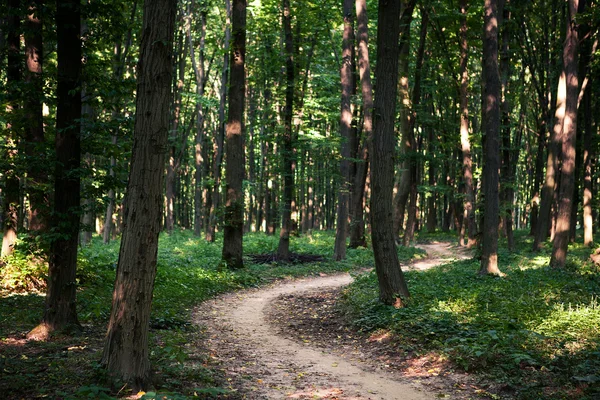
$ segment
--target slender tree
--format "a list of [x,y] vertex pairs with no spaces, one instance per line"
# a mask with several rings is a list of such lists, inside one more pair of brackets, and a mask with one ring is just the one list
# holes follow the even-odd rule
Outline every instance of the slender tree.
[[294,185],[293,164],[294,164],[292,123],[294,94],[295,86],[294,47],[291,23],[291,9],[289,0],[282,0],[282,21],[284,37],[285,69],[285,103],[283,112],[284,128],[281,151],[283,167],[283,210],[281,218],[280,240],[278,246],[277,255],[278,259],[284,260],[288,260],[290,255],[289,247],[290,245],[290,236],[292,229],[292,221],[291,216]]
[[482,252],[480,274],[503,275],[498,267],[498,233],[499,211],[499,179],[500,157],[500,81],[498,63],[498,0],[485,0],[484,13],[483,60],[483,76],[484,90],[483,97],[484,137],[483,141],[484,163],[483,179],[484,195],[484,215]]
[[[380,0],[379,5],[376,66],[375,75],[376,84],[374,106],[374,128],[370,154],[372,154],[371,175],[372,192],[371,201],[372,243],[375,259],[375,264],[379,285],[379,297],[384,304],[398,304],[398,295],[405,297],[410,296],[398,259],[392,223],[392,194],[395,162],[394,158],[394,126],[397,97],[398,73],[398,42],[400,30],[400,15],[403,4],[399,1]],[[404,8],[404,12],[412,12],[412,8]]]
[[348,211],[350,168],[350,140],[352,125],[351,94],[355,86],[353,66],[354,29],[353,0],[343,0],[343,6],[344,26],[342,42],[342,55],[340,72],[341,88],[341,108],[340,123],[341,149],[340,172],[342,181],[339,189],[338,198],[336,232],[336,238],[334,248],[334,260],[339,261],[345,259],[346,255],[346,242],[348,227]]
[[233,269],[243,268],[243,257],[244,201],[243,185],[244,174],[244,141],[243,137],[244,127],[245,79],[245,67],[246,13],[246,0],[233,0],[232,15],[232,28],[233,40],[231,49],[229,93],[229,103],[228,118],[226,130],[226,186],[225,223],[222,257],[228,268]]
[[143,26],[138,69],[138,79],[136,105],[136,116],[131,166],[125,201],[124,226],[113,295],[113,301],[102,359],[102,363],[113,378],[128,383],[133,390],[147,390],[151,383],[151,376],[148,346],[148,334],[151,303],[156,273],[157,250],[160,227],[165,154],[167,147],[169,120],[169,103],[171,99],[172,51],[176,5],[176,0],[145,0]]
[[567,13],[566,34],[563,53],[563,69],[562,73],[566,84],[564,114],[559,139],[562,146],[562,159],[560,177],[560,186],[557,222],[550,265],[555,268],[561,268],[565,266],[570,230],[571,211],[573,199],[575,175],[575,164],[578,96],[579,92],[578,71],[579,36],[578,31],[579,27],[576,20],[577,14],[585,7],[585,0],[569,0]]
[[44,313],[41,323],[27,335],[29,339],[44,340],[54,331],[68,331],[80,329],[76,308],[76,274],[78,239],[79,231],[81,146],[80,141],[81,109],[81,59],[82,53],[80,35],[80,2],[76,0],[57,0],[56,22],[57,26],[57,58],[58,62],[56,134],[55,143],[56,160],[54,171],[55,180],[54,189],[54,205],[51,226],[56,236],[51,243],[49,261],[48,283]]

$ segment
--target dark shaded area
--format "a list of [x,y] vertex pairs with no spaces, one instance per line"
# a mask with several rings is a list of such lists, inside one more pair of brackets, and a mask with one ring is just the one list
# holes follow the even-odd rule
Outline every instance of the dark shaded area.
[[326,261],[325,257],[321,255],[313,254],[303,254],[295,253],[291,252],[288,259],[281,259],[276,253],[254,254],[247,255],[254,263],[259,264],[279,263],[300,264],[319,262]]

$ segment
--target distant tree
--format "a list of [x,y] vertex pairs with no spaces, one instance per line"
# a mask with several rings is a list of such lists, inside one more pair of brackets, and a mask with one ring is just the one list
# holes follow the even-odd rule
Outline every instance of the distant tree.
[[54,331],[80,330],[76,309],[76,275],[78,240],[79,233],[81,144],[80,136],[81,114],[81,64],[82,52],[80,34],[80,0],[57,0],[56,22],[57,30],[57,105],[55,145],[56,159],[54,171],[54,196],[51,226],[53,235],[50,246],[48,283],[44,313],[41,323],[27,335],[29,339],[44,340]]
[[133,390],[147,390],[151,384],[151,375],[148,346],[149,322],[152,298],[156,273],[158,238],[161,222],[161,207],[163,200],[164,166],[169,124],[169,103],[171,99],[172,53],[176,6],[176,0],[146,0],[144,6],[144,16],[138,68],[135,129],[130,172],[125,201],[124,225],[113,295],[113,301],[102,359],[102,363],[114,379],[127,382]]
[[503,275],[498,267],[498,234],[499,212],[499,187],[500,149],[500,81],[498,63],[498,0],[485,0],[484,13],[483,60],[483,81],[484,85],[483,96],[484,136],[483,141],[484,167],[483,172],[484,206],[483,238],[480,274]]
[[372,243],[379,286],[379,298],[383,303],[391,305],[398,301],[397,295],[409,297],[410,295],[399,263],[392,224],[392,193],[394,177],[394,164],[395,140],[394,127],[397,98],[398,70],[398,42],[400,30],[400,13],[404,2],[380,0],[379,4],[376,65],[375,76],[376,81],[374,107],[374,129],[371,151],[372,158],[371,169],[371,180],[372,188],[371,201]]
[[224,236],[222,258],[228,268],[233,269],[243,268],[243,239],[244,217],[244,204],[243,181],[245,173],[244,168],[244,115],[245,93],[246,13],[246,0],[233,0],[232,15],[232,28],[233,40],[231,48],[229,92],[229,100],[228,119],[226,129],[226,197],[224,226]]

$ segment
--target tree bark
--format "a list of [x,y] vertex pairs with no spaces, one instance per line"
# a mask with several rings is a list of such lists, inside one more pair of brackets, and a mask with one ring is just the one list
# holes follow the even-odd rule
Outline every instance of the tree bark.
[[161,220],[162,193],[164,181],[164,165],[169,125],[169,105],[171,98],[172,67],[171,63],[175,13],[177,2],[173,0],[146,0],[144,6],[143,32],[141,41],[136,104],[136,117],[130,174],[125,202],[124,225],[114,290],[112,307],[102,359],[102,363],[113,378],[127,383],[135,392],[148,389],[151,384],[151,374],[148,350],[148,335],[151,304],[155,278],[158,242]]
[[593,141],[592,122],[591,87],[586,91],[583,98],[584,124],[584,143],[583,147],[584,151],[584,161],[583,214],[584,238],[584,245],[589,247],[593,245],[593,216],[592,203],[593,197],[592,182],[594,174],[593,167],[594,149],[592,145]]
[[81,151],[80,136],[81,114],[81,59],[82,53],[80,35],[80,2],[76,0],[58,0],[56,17],[57,31],[57,105],[55,150],[56,154],[54,194],[54,209],[51,226],[58,237],[51,242],[49,261],[48,283],[44,313],[41,323],[28,334],[28,339],[46,340],[53,331],[65,331],[80,330],[76,309],[76,275],[80,203],[80,177]]
[[566,84],[566,94],[562,127],[559,138],[562,145],[562,160],[560,176],[560,188],[558,200],[558,214],[552,254],[550,264],[553,268],[564,268],[566,261],[567,249],[569,241],[571,211],[574,191],[577,123],[577,112],[579,88],[578,79],[578,49],[579,43],[578,26],[575,20],[577,13],[585,6],[585,0],[568,0],[568,14],[566,26],[567,31],[563,54],[563,73]]
[[344,26],[342,44],[342,62],[340,70],[341,90],[341,108],[340,123],[341,153],[340,170],[341,182],[338,194],[336,233],[333,259],[336,261],[344,260],[346,256],[346,242],[348,227],[348,213],[349,191],[350,169],[350,140],[352,125],[352,118],[351,99],[353,88],[355,87],[353,66],[354,28],[354,19],[352,10],[353,0],[343,0],[343,8]]
[[484,99],[483,104],[484,130],[485,137],[483,145],[484,163],[483,179],[484,193],[484,212],[482,252],[480,274],[503,275],[498,267],[498,253],[499,191],[500,147],[500,81],[498,63],[498,17],[497,0],[485,0],[484,13],[483,64]]
[[477,229],[475,217],[475,205],[473,185],[472,157],[471,152],[471,144],[469,136],[468,94],[468,47],[467,34],[468,30],[467,19],[467,0],[460,0],[461,21],[459,38],[460,42],[460,74],[461,80],[459,89],[461,117],[460,122],[460,133],[462,153],[463,177],[464,191],[465,195],[463,207],[463,225],[464,229],[461,229],[460,244],[465,245],[463,232],[467,232],[467,241],[466,246],[470,248],[477,244],[476,233],[477,235]]
[[244,140],[243,136],[244,128],[245,78],[245,67],[246,13],[246,0],[233,0],[232,17],[232,26],[233,40],[231,50],[231,67],[229,87],[229,103],[228,118],[226,130],[226,199],[224,225],[225,223],[222,256],[223,260],[229,269],[238,269],[243,268],[243,256],[244,202],[244,195],[242,185],[245,174],[244,149]]
[[374,105],[374,129],[370,152],[372,156],[371,173],[372,194],[371,199],[372,242],[375,259],[375,265],[379,286],[379,299],[386,304],[399,304],[398,295],[405,297],[410,296],[398,259],[392,223],[392,195],[395,159],[394,154],[395,148],[394,143],[395,139],[394,128],[398,79],[398,42],[400,30],[400,14],[402,5],[400,1],[390,1],[380,0],[379,5],[377,45],[377,58],[375,76],[377,84]]
[[17,0],[11,0],[8,7],[9,13],[7,28],[7,41],[8,47],[7,62],[8,62],[6,75],[8,92],[7,91],[9,118],[8,131],[6,139],[6,149],[3,155],[7,161],[10,169],[4,173],[4,188],[2,192],[2,212],[3,236],[0,256],[3,257],[12,254],[17,237],[18,227],[20,196],[20,181],[16,163],[18,153],[17,148],[18,139],[21,135],[23,122],[19,116],[20,103],[18,86],[21,81],[20,32],[21,28],[19,7],[21,3]]
[[291,23],[291,12],[289,0],[282,0],[282,20],[284,35],[285,59],[286,82],[284,116],[284,129],[281,152],[283,159],[283,169],[282,173],[283,177],[283,209],[281,221],[280,238],[277,253],[277,258],[285,261],[289,259],[290,253],[289,249],[292,226],[291,214],[292,206],[294,184],[293,165],[293,148],[292,127],[293,105],[295,78],[293,55],[294,50]]

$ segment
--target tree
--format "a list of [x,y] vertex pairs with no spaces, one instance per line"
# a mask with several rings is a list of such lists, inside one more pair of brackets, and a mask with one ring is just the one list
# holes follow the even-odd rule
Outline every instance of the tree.
[[585,0],[569,0],[568,4],[566,30],[566,39],[564,43],[563,58],[563,68],[560,81],[564,80],[566,86],[564,102],[564,113],[559,138],[562,147],[561,151],[562,159],[560,177],[560,186],[557,222],[550,265],[555,268],[564,268],[569,240],[572,202],[574,190],[577,123],[578,93],[579,95],[578,69],[579,37],[578,32],[579,26],[576,20],[577,14],[582,11],[585,6]]
[[102,359],[102,363],[113,378],[126,382],[135,390],[145,390],[151,385],[151,379],[148,345],[148,334],[151,303],[156,273],[158,236],[160,231],[162,194],[164,179],[164,166],[169,124],[169,103],[171,98],[172,54],[176,5],[176,0],[145,0],[143,26],[139,60],[134,139],[130,172],[125,201],[124,230],[121,242],[110,317]]
[[362,130],[363,142],[356,154],[359,160],[353,167],[354,176],[351,188],[351,205],[350,214],[351,218],[350,227],[350,248],[366,247],[365,228],[363,213],[363,204],[365,192],[365,187],[369,163],[369,144],[372,139],[373,127],[373,93],[370,68],[368,45],[368,21],[366,0],[356,0],[357,32],[358,67],[361,86],[363,113],[363,119]]
[[244,203],[243,183],[244,175],[244,141],[243,137],[244,127],[245,79],[245,65],[246,15],[246,0],[233,0],[232,15],[232,29],[233,39],[230,64],[231,66],[229,88],[229,106],[226,130],[226,186],[225,223],[222,257],[228,268],[233,269],[243,268],[243,249]]
[[18,154],[17,149],[17,144],[22,132],[22,120],[19,115],[20,102],[18,96],[18,86],[21,81],[20,34],[20,14],[19,10],[20,2],[16,0],[11,0],[8,7],[9,13],[7,28],[7,41],[8,47],[7,64],[7,80],[9,103],[9,131],[6,137],[6,151],[3,155],[7,161],[8,166],[5,176],[5,185],[2,193],[3,229],[2,247],[0,256],[6,256],[12,253],[17,239],[19,206],[19,190],[20,182],[16,164]]
[[499,138],[500,122],[500,81],[498,63],[498,5],[497,0],[485,0],[484,13],[483,62],[483,81],[484,85],[483,96],[484,137],[483,141],[484,161],[483,179],[484,195],[484,215],[482,252],[480,274],[503,275],[498,267],[498,233],[499,211],[499,194],[500,142]]
[[44,340],[54,331],[67,331],[80,329],[76,308],[76,271],[79,228],[81,147],[80,136],[81,114],[81,58],[82,54],[80,34],[80,2],[76,0],[58,1],[56,14],[58,74],[57,81],[57,107],[55,149],[56,154],[53,211],[51,226],[53,236],[50,248],[48,280],[45,308],[41,323],[28,334],[29,339]]
[[473,184],[471,145],[469,137],[468,94],[468,56],[467,27],[467,0],[460,0],[461,21],[460,30],[460,89],[460,110],[461,114],[460,125],[460,134],[462,154],[464,189],[465,196],[464,201],[463,222],[460,234],[460,244],[464,245],[465,230],[467,233],[467,240],[466,247],[473,247],[476,243],[476,237],[475,206]]
[[288,260],[290,255],[289,247],[290,243],[290,236],[292,229],[292,224],[291,215],[294,186],[293,163],[294,165],[292,121],[294,93],[295,87],[294,46],[291,23],[291,9],[289,0],[282,0],[282,22],[284,35],[285,71],[285,102],[283,115],[284,123],[284,129],[281,152],[283,167],[282,173],[283,177],[283,210],[281,220],[280,238],[277,251],[277,257],[281,260]]
[[344,28],[342,42],[342,55],[340,71],[341,89],[341,106],[340,125],[341,147],[340,173],[342,181],[339,189],[338,198],[336,233],[336,238],[334,248],[334,260],[339,261],[345,259],[346,255],[346,241],[348,226],[349,175],[350,161],[350,134],[352,122],[351,97],[355,85],[353,68],[354,62],[353,57],[354,35],[354,20],[352,10],[353,0],[343,0]]
[[[372,193],[371,199],[372,242],[379,287],[379,298],[384,303],[390,305],[398,302],[398,296],[409,297],[410,295],[399,263],[392,224],[392,194],[394,175],[394,137],[394,126],[397,97],[398,71],[398,43],[400,28],[400,12],[404,2],[379,0],[376,68],[375,72],[376,88],[375,88],[373,137],[370,154],[372,155],[371,172]],[[412,12],[412,8],[408,7],[403,12]]]

